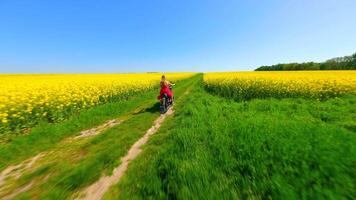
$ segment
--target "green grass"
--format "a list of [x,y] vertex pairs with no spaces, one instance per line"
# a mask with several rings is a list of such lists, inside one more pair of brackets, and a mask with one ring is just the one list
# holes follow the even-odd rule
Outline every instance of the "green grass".
[[[298,98],[282,99],[256,99],[249,101],[239,102],[213,95],[205,91],[202,82],[202,75],[180,82],[174,90],[176,96],[175,115],[167,118],[157,133],[151,136],[149,142],[143,147],[143,151],[129,166],[128,170],[119,183],[109,190],[104,199],[341,199],[352,199],[356,194],[356,96],[352,95],[323,101],[310,100]],[[37,163],[35,168],[9,184],[14,188],[26,184],[34,180],[36,185],[30,190],[19,195],[16,199],[62,199],[69,198],[75,193],[94,182],[104,175],[110,174],[120,163],[120,158],[126,154],[131,145],[143,135],[159,115],[155,98],[157,90],[125,102],[103,105],[88,111],[73,117],[64,123],[40,125],[36,128],[50,127],[37,135],[18,137],[29,152],[20,152],[18,159],[16,155],[21,149],[21,143],[11,143],[0,146],[0,153],[5,152],[6,157],[0,157],[3,167],[44,150],[55,151]],[[124,122],[96,136],[68,143],[59,142],[64,138],[75,134],[82,130],[99,124],[109,119],[125,116]],[[47,130],[54,130],[53,139]],[[133,110],[142,110],[134,115]],[[43,182],[45,176],[50,177]]]
[[[154,120],[160,115],[158,103],[153,103],[148,105],[140,112],[133,114],[121,124],[116,126],[93,138],[89,138],[81,141],[62,145],[63,151],[61,153],[60,146],[55,148],[55,152],[56,158],[49,158],[48,162],[42,164],[43,166],[31,173],[25,175],[17,182],[22,185],[36,178],[43,177],[49,174],[49,179],[44,183],[40,183],[27,192],[21,194],[16,198],[25,199],[29,196],[35,197],[41,199],[62,199],[70,197],[74,193],[97,180],[104,174],[110,174],[114,168],[120,164],[120,158],[126,154],[131,145],[141,137],[152,125]],[[179,102],[185,91],[200,78],[195,76],[194,78],[180,82],[175,89],[176,100]]]
[[116,185],[106,194],[105,199],[271,199],[353,199],[356,195],[356,161],[355,108],[356,96],[351,96],[323,101],[299,99],[286,99],[278,100],[274,99],[254,100],[243,102],[237,102],[212,95],[204,91],[202,86],[195,89],[184,103],[176,107],[175,117],[167,120],[158,133],[153,135],[141,154],[130,165],[129,169],[120,182]]

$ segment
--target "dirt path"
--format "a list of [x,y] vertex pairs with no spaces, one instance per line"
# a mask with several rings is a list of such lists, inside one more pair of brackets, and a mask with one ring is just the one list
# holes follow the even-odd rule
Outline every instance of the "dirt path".
[[30,183],[22,187],[18,188],[10,194],[6,196],[2,197],[2,200],[10,200],[12,199],[21,193],[28,191],[33,185],[34,181],[31,181]]
[[164,121],[166,117],[173,114],[173,108],[171,108],[164,114],[159,116],[155,121],[152,127],[145,133],[143,137],[142,137],[132,145],[128,152],[125,156],[121,158],[121,163],[118,167],[114,169],[112,175],[103,177],[99,179],[99,180],[88,187],[81,193],[79,195],[76,199],[94,200],[100,200],[108,189],[113,185],[117,183],[126,171],[130,162],[138,156],[141,151],[141,146],[145,144],[148,140],[150,136],[157,132],[161,125]]
[[4,184],[6,179],[11,178],[13,178],[18,179],[22,174],[25,170],[29,169],[34,165],[36,161],[43,157],[46,154],[42,153],[24,161],[17,165],[8,167],[0,173],[0,192],[2,191],[2,187]]
[[76,139],[97,135],[103,132],[103,131],[113,127],[123,122],[121,121],[123,120],[113,119],[115,120],[110,120],[99,126],[80,132],[81,133],[73,138]]

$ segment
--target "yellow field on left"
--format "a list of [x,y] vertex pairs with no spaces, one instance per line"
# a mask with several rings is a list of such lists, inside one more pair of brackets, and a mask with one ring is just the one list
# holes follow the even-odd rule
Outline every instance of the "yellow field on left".
[[[74,112],[108,102],[117,101],[121,100],[141,92],[149,90],[158,87],[162,73],[143,73],[141,74],[82,74],[30,75],[0,75],[0,133],[8,131],[25,129],[34,125],[40,121],[56,122],[64,119]],[[166,76],[170,81],[175,81],[187,78],[195,73],[167,73]]]

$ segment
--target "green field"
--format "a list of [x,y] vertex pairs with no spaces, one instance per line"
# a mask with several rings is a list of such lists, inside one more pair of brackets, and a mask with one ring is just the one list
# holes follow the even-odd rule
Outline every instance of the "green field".
[[106,195],[107,199],[143,199],[148,197],[154,199],[282,199],[352,199],[356,194],[355,186],[356,176],[356,138],[355,131],[356,96],[351,96],[340,99],[321,102],[300,99],[270,100],[257,100],[239,103],[211,95],[197,85],[187,101],[182,107],[177,108],[177,114],[158,134],[154,135],[141,156],[134,161],[126,177]]
[[[236,101],[207,92],[204,88],[203,75],[199,74],[191,78],[178,82],[174,90],[176,98],[174,115],[168,116],[154,135],[150,136],[148,143],[143,145],[142,152],[130,163],[126,172],[118,183],[113,184],[105,194],[103,199],[353,199],[356,195],[356,95],[347,95],[322,101],[299,98],[276,99],[272,98],[243,101]],[[55,124],[43,123],[32,129],[28,135],[16,136],[6,143],[0,144],[0,172],[23,161],[44,152],[38,160],[31,165],[24,165],[19,169],[20,177],[7,177],[2,185],[0,180],[0,199],[11,196],[16,199],[73,199],[83,190],[97,181],[103,176],[110,175],[115,168],[120,165],[121,159],[137,140],[142,137],[160,115],[155,91],[146,92],[124,101],[108,103],[81,112],[60,123]],[[110,119],[118,119],[122,122],[94,136],[77,140],[73,139],[79,132],[99,125]]]

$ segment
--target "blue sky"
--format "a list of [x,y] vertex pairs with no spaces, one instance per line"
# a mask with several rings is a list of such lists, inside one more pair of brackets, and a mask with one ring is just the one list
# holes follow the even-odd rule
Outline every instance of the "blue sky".
[[261,65],[267,65],[285,62],[322,61],[331,57],[348,55],[356,52],[356,1],[352,0],[201,0],[128,0],[124,1],[116,0],[0,0],[0,73],[104,73],[158,71],[230,71],[251,70]]

